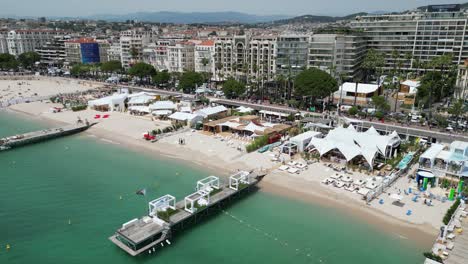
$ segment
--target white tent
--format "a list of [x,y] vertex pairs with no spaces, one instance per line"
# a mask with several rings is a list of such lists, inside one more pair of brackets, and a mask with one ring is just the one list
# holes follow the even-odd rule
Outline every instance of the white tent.
[[213,107],[209,107],[196,111],[195,114],[201,115],[205,117],[206,118],[211,116],[214,115],[227,111],[227,108],[223,106],[217,106]]
[[125,107],[124,103],[127,98],[128,94],[115,94],[113,95],[94,100],[88,101],[88,106],[91,107],[98,107],[107,106],[109,109],[109,111],[124,111]]
[[265,127],[256,125],[256,124],[252,122],[251,121],[248,125],[243,128],[242,129],[242,130],[249,131],[253,133],[255,133],[255,131],[262,131],[262,132],[267,128]]
[[145,113],[148,113],[152,112],[150,111],[148,106],[129,106],[128,110],[131,111],[133,111]]
[[379,134],[373,127],[365,132],[358,132],[353,128],[349,128],[338,127],[337,129],[331,130],[325,138],[319,138],[313,137],[309,143],[308,148],[315,148],[321,156],[332,150],[336,149],[345,157],[348,162],[358,156],[362,156],[372,168],[374,160],[377,154],[387,155],[387,146],[396,147],[400,142],[400,138],[392,133],[391,135],[383,136]]
[[143,93],[133,94],[128,96],[129,100],[128,104],[130,105],[128,106],[137,105],[146,105],[150,103],[151,101],[155,99],[155,96],[147,93],[141,92]]
[[312,131],[308,131],[291,138],[289,141],[297,145],[298,149],[299,152],[303,152],[304,150],[308,145],[312,139],[313,138],[321,135],[321,133],[319,132]]
[[151,111],[152,109],[153,111],[157,110],[173,110],[177,109],[176,104],[171,101],[157,101],[149,106]]
[[241,113],[249,113],[255,110],[249,107],[239,106],[241,107],[236,108],[237,111]]

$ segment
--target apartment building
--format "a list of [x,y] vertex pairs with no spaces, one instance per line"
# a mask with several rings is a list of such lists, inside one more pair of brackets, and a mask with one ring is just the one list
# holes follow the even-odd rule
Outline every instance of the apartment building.
[[178,42],[173,45],[167,46],[168,61],[169,67],[169,72],[174,72],[195,71],[195,47],[196,43],[192,41],[186,41],[184,42]]
[[[411,70],[420,67],[420,62],[429,62],[432,58],[442,55],[449,54],[453,56],[453,63],[460,64],[468,57],[467,27],[468,19],[468,13],[460,9],[460,5],[440,5],[436,6],[429,6],[423,11],[413,11],[402,14],[374,15],[359,16],[351,23],[351,27],[357,30],[362,30],[366,37],[368,47],[385,54],[386,62],[386,68],[390,69],[399,62],[403,64],[403,68]],[[396,51],[400,54],[399,58],[392,58],[392,51]]]
[[16,56],[26,52],[30,52],[35,50],[35,49],[45,45],[48,42],[53,41],[55,36],[62,34],[63,36],[63,32],[59,31],[51,30],[12,30],[7,33],[6,40],[8,52],[9,53]]
[[195,45],[194,54],[194,68],[195,72],[203,72],[215,74],[215,65],[214,61],[215,51],[215,42],[212,40],[204,40]]
[[99,43],[94,39],[90,38],[81,38],[79,39],[69,40],[65,42],[66,62],[71,65],[77,63],[89,64],[94,63],[100,63]]
[[276,73],[286,76],[290,75],[294,76],[300,72],[308,66],[308,58],[307,58],[309,46],[309,35],[280,35],[277,39],[276,64]]
[[65,42],[70,40],[70,36],[54,36],[53,40],[47,42],[41,47],[34,49],[41,57],[40,63],[45,65],[56,66],[62,66],[66,59]]
[[143,48],[149,44],[153,42],[153,34],[151,31],[147,31],[138,29],[132,29],[134,30],[129,30],[121,32],[120,37],[120,48],[121,53],[120,55],[121,59],[122,67],[127,68],[131,67],[131,65],[139,61],[143,61]]
[[8,49],[7,40],[8,32],[9,31],[0,29],[0,54],[4,53],[8,53]]
[[249,39],[248,43],[247,56],[247,67],[249,76],[254,77],[258,80],[266,81],[270,81],[275,78],[276,70],[276,61],[277,43],[276,36],[257,36]]
[[248,45],[248,36],[227,36],[225,37],[220,37],[215,40],[215,73],[214,75],[216,80],[220,80],[224,79],[228,76],[235,76],[242,75],[242,70],[245,66],[247,61]]
[[107,51],[107,60],[110,61],[121,61],[121,53],[120,42],[116,42],[118,43],[112,43],[109,45],[109,49]]
[[308,67],[315,67],[327,72],[337,77],[341,75],[346,80],[352,80],[362,75],[362,72],[360,66],[366,54],[366,41],[363,35],[326,34],[315,34],[310,37],[308,57]]

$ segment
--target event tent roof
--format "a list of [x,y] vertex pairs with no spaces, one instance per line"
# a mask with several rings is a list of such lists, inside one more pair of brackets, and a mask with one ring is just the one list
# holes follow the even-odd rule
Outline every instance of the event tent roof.
[[111,105],[120,104],[124,102],[127,98],[127,94],[116,94],[109,96],[94,100],[92,100],[88,102],[88,106],[96,106]]
[[[378,90],[379,86],[376,84],[370,84],[358,83],[357,93],[361,93],[366,94],[373,93]],[[356,83],[352,82],[346,82],[341,85],[339,91],[343,90],[345,92],[356,92]]]
[[174,113],[167,118],[172,119],[180,121],[186,121],[191,120],[197,116],[196,114],[187,113],[183,112],[176,112]]
[[171,101],[157,101],[149,106],[151,110],[172,110],[176,109],[176,105]]
[[385,154],[388,145],[393,145],[401,140],[397,135],[393,134],[385,136],[380,135],[373,127],[365,132],[358,132],[351,126],[347,128],[339,127],[333,130],[331,130],[325,138],[319,138],[313,137],[307,147],[313,147],[322,155],[323,155],[334,149],[336,149],[341,152],[348,162],[349,161],[360,155],[365,158],[369,165],[372,166],[376,153]]
[[223,106],[217,106],[213,107],[209,107],[199,110],[196,112],[194,113],[201,115],[205,117],[205,118],[208,117],[212,115],[221,113],[227,110],[227,108]]
[[420,157],[420,161],[422,159],[426,159],[431,160],[432,163],[434,160],[440,152],[444,149],[444,145],[438,144],[432,144],[430,148],[425,151]]

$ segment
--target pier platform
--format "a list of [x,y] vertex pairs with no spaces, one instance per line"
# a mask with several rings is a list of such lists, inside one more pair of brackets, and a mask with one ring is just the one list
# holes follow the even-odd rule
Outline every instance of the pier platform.
[[22,134],[12,136],[0,139],[0,150],[4,150],[44,141],[69,135],[78,133],[88,129],[96,123],[91,124],[87,122],[82,122],[81,120],[75,124],[69,125],[63,127],[48,129],[41,130]]
[[264,174],[252,172],[240,171],[235,174],[230,176],[227,184],[220,184],[219,178],[215,176],[210,176],[197,182],[196,192],[189,195],[179,202],[171,195],[166,195],[150,202],[148,215],[144,216],[139,219],[134,219],[122,225],[113,236],[109,237],[112,242],[131,256],[136,256],[146,252],[151,253],[165,244],[171,244],[170,239],[185,228],[191,226],[204,216],[208,215],[213,210],[219,211],[229,202],[252,190],[263,177]]

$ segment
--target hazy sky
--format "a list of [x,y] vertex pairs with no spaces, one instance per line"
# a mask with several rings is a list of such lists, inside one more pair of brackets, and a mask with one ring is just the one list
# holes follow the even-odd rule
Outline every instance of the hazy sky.
[[344,15],[362,11],[366,12],[379,11],[401,11],[424,5],[433,4],[464,3],[468,0],[357,0],[0,0],[0,15],[35,16],[78,16],[100,14],[122,14],[143,11],[179,11],[183,12],[212,11],[238,11],[253,14],[272,14],[295,15],[314,14],[337,15]]

